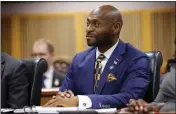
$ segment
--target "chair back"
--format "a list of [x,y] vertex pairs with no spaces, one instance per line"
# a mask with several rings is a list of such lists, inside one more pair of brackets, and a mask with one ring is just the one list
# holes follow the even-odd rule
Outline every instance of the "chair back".
[[144,99],[145,101],[150,102],[154,101],[154,100],[156,97],[158,93],[160,85],[160,70],[163,60],[162,55],[160,51],[153,51],[151,52],[147,52],[145,53],[149,56],[150,60],[150,73],[149,77],[150,79],[150,83],[147,91],[144,97]]
[[31,106],[33,105],[38,106],[40,105],[41,97],[42,81],[42,77],[45,71],[46,73],[48,66],[48,65],[46,60],[42,58],[38,59],[28,59],[22,60],[26,65],[28,70],[27,71],[27,77],[29,81],[29,105]]

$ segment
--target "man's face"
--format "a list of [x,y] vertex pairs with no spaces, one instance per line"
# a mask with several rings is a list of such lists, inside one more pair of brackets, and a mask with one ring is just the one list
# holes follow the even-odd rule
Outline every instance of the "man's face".
[[96,47],[110,44],[111,43],[111,39],[110,38],[112,37],[111,26],[105,18],[103,18],[103,16],[98,13],[100,12],[94,12],[90,14],[87,19],[87,23],[86,36],[88,46],[96,46]]
[[48,63],[50,66],[52,64],[53,54],[48,51],[47,45],[43,43],[38,43],[40,44],[35,44],[33,47],[32,57],[35,58],[44,58]]
[[64,74],[66,74],[67,71],[69,66],[65,63],[56,63],[55,66],[58,72],[60,72]]

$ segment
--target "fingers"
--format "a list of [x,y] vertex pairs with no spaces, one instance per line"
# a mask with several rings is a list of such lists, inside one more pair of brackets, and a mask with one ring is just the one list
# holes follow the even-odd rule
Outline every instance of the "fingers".
[[127,104],[129,111],[133,112],[134,113],[149,113],[147,112],[158,110],[158,107],[156,106],[151,105],[146,102],[145,101],[141,99],[137,100],[133,99],[130,99],[129,104]]
[[144,107],[144,112],[146,113],[152,111],[153,111],[153,107],[151,106],[148,106]]
[[59,102],[54,102],[56,103],[53,103],[47,106],[50,107],[65,107],[63,105],[58,103]]
[[67,97],[68,98],[72,97],[73,96],[74,96],[73,92],[71,90],[67,90],[63,92],[57,92],[59,93],[57,94],[63,98]]
[[144,100],[140,99],[139,100],[138,99],[136,103],[137,107],[137,111],[140,113],[142,113],[144,110],[144,105],[147,104]]
[[149,105],[145,107],[144,108],[144,112],[147,112],[145,113],[152,111],[157,111],[155,112],[159,111],[159,107],[157,106]]
[[141,99],[137,100],[133,99],[130,99],[129,103],[130,103],[128,106],[130,111],[137,113],[142,113],[144,109],[143,105],[147,103],[145,101]]
[[[67,92],[66,90],[67,96],[70,96],[70,97],[75,95],[74,94],[71,90],[68,90]],[[69,94],[69,95],[68,95],[68,94]]]
[[132,99],[130,99],[129,103],[131,103],[126,106],[128,106],[130,111],[134,112],[136,109],[135,110],[136,104],[136,100]]
[[55,99],[56,97],[57,96],[52,96],[52,99]]
[[60,104],[64,101],[62,100],[63,98],[57,95],[58,96],[53,96],[51,100],[46,103],[43,107],[62,107],[64,105]]
[[131,112],[129,111],[131,111],[128,107],[126,108],[122,108],[121,111]]
[[42,106],[45,107],[46,107],[50,105],[51,104],[49,100],[47,103]]
[[60,104],[60,101],[63,97],[63,99],[68,98],[72,98],[70,97],[74,96],[73,92],[70,90],[67,91],[67,90],[63,92],[58,92],[58,93],[55,97],[54,95],[50,101],[49,101],[44,105],[42,106],[45,107],[53,107],[60,106],[58,107],[62,106],[64,106]]
[[43,104],[43,107],[47,107],[57,101],[55,100],[57,99],[53,99],[49,100],[44,106]]
[[56,94],[63,98],[65,97],[65,93],[67,92],[58,92],[58,94]]

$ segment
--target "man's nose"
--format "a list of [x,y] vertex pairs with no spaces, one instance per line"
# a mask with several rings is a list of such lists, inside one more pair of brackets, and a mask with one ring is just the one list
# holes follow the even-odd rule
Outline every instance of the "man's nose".
[[86,31],[87,33],[90,32],[94,31],[94,27],[90,24],[91,25],[87,26]]
[[43,58],[41,56],[37,54],[37,56],[36,54],[34,58],[37,59]]

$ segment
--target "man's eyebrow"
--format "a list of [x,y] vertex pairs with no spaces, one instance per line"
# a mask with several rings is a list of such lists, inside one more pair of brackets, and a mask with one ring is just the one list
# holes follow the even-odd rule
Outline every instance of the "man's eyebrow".
[[90,17],[87,17],[87,21],[90,21]]
[[100,22],[100,20],[99,19],[91,18],[92,19],[88,18],[87,19],[88,23],[90,21],[96,22]]

